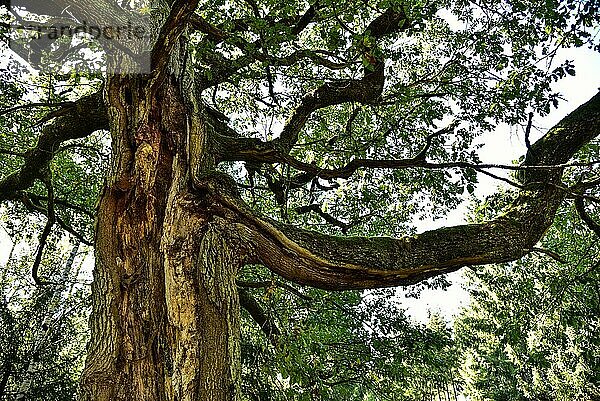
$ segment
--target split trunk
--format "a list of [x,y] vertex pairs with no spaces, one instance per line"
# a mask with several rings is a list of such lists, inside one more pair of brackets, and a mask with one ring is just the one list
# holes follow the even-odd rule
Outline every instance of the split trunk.
[[96,232],[96,261],[93,290],[92,336],[82,383],[82,400],[179,400],[237,400],[240,396],[239,304],[235,282],[236,273],[244,261],[244,243],[225,216],[218,216],[211,171],[212,166],[203,115],[189,91],[190,78],[181,66],[176,64],[160,81],[138,77],[116,76],[108,81],[105,90],[111,128],[113,164],[99,204]]

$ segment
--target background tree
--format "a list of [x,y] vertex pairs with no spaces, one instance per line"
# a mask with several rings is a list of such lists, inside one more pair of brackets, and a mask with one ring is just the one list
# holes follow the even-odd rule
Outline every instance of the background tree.
[[460,359],[449,328],[439,316],[433,316],[429,326],[413,323],[395,299],[393,292],[384,291],[363,296],[357,292],[330,293],[314,289],[305,292],[280,283],[284,288],[273,285],[260,290],[265,292],[256,298],[281,329],[271,330],[271,324],[262,325],[262,331],[250,321],[244,325],[242,339],[243,392],[250,400],[309,400],[313,399],[328,400],[413,400],[456,399],[461,389],[461,380],[458,370]]
[[[598,269],[598,242],[599,228],[589,217],[595,210],[587,210],[580,198],[572,205],[565,205],[556,216],[555,223],[542,242],[545,248],[553,250],[556,260],[548,256],[533,255],[508,265],[493,265],[477,270],[469,270],[471,305],[462,314],[456,324],[456,332],[465,360],[466,393],[472,400],[526,400],[533,399],[548,400],[597,399],[600,390],[597,385],[600,368],[597,357],[600,344],[598,340],[600,301]],[[589,148],[583,158],[597,157],[598,148],[594,146]],[[484,215],[493,202],[488,202],[480,210]],[[578,218],[592,223],[589,230]]]
[[[3,173],[0,183],[0,200],[47,216],[32,269],[35,283],[49,286],[52,273],[40,265],[50,233],[56,225],[89,244],[90,215],[95,216],[95,265],[92,298],[91,338],[82,383],[82,399],[191,400],[239,400],[241,392],[240,302],[253,307],[235,282],[239,274],[262,267],[297,284],[331,290],[360,289],[409,285],[467,266],[510,261],[531,253],[566,197],[586,198],[597,182],[587,180],[571,185],[562,181],[562,173],[578,150],[594,141],[599,132],[600,95],[593,97],[529,147],[522,164],[502,167],[520,171],[513,183],[520,191],[507,198],[503,213],[489,221],[414,234],[410,226],[416,217],[439,217],[458,204],[464,191],[473,191],[477,173],[491,174],[491,166],[480,163],[472,140],[501,122],[526,123],[528,112],[548,113],[559,97],[551,91],[551,81],[574,72],[572,62],[555,63],[558,49],[568,46],[599,46],[593,33],[599,19],[598,2],[396,2],[318,1],[313,3],[190,1],[152,1],[127,11],[122,3],[54,0],[41,4],[26,2],[27,11],[38,15],[60,10],[62,24],[113,23],[106,35],[111,38],[134,16],[150,36],[125,51],[111,39],[98,44],[106,51],[107,74],[80,74],[72,69],[82,64],[76,57],[52,62],[61,72],[37,76],[39,81],[23,91],[22,73],[13,62],[4,70],[10,97],[16,102],[3,111],[2,155]],[[136,62],[136,54],[149,54],[148,74],[127,74]],[[110,130],[110,164],[99,163],[106,149],[101,132]],[[94,213],[94,194],[101,196]]]
[[33,216],[26,221],[5,223],[11,232],[12,248],[6,265],[1,265],[0,284],[2,299],[0,306],[0,400],[28,400],[35,399],[58,400],[71,400],[76,392],[79,376],[83,368],[87,330],[87,303],[89,292],[86,286],[80,285],[78,278],[81,262],[78,243],[65,250],[65,242],[59,243],[42,263],[43,267],[54,265],[60,267],[53,279],[60,285],[37,287],[31,278],[31,238],[36,231],[26,226],[40,222]]

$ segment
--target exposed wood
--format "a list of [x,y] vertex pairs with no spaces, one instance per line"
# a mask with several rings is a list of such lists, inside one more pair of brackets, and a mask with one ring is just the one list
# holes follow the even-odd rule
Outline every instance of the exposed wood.
[[[158,86],[151,87],[155,82],[123,76],[111,79],[107,86],[114,162],[99,205],[96,235],[96,266],[94,274],[90,348],[82,381],[82,400],[123,400],[234,401],[240,398],[239,304],[235,282],[237,271],[244,263],[244,244],[238,233],[213,215],[207,207],[210,203],[205,194],[189,194],[193,182],[201,183],[203,171],[212,167],[207,139],[211,132],[201,119],[204,114],[198,110],[192,92],[182,90],[188,72],[184,70],[182,74],[169,72]],[[186,55],[174,50],[172,63],[180,62],[176,57]]]

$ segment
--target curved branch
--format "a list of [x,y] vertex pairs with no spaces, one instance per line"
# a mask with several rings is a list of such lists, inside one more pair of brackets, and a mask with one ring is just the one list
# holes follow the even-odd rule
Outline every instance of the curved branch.
[[[89,218],[93,220],[96,215],[86,208],[80,205],[72,203],[65,199],[55,198],[54,200],[54,204],[67,208],[85,215]],[[38,204],[39,205],[40,201],[48,202],[48,197],[38,195],[30,192],[26,192],[19,195],[19,196],[23,196]]]
[[221,192],[221,203],[236,215],[239,228],[254,247],[256,262],[292,281],[325,289],[360,289],[414,284],[427,278],[454,271],[465,266],[504,262],[515,260],[530,252],[552,223],[555,213],[567,195],[560,184],[563,168],[535,169],[539,165],[563,165],[586,143],[600,134],[600,93],[564,119],[531,147],[526,156],[524,165],[533,167],[520,171],[520,181],[526,186],[503,214],[486,223],[461,225],[428,231],[418,235],[401,238],[337,237],[318,233],[283,224],[255,215],[234,197]]
[[362,79],[354,80],[344,80],[329,82],[324,84],[312,92],[303,97],[299,105],[295,110],[283,129],[279,137],[273,141],[284,153],[288,153],[298,140],[298,135],[306,124],[310,116],[315,111],[327,107],[350,102],[355,102],[363,104],[375,102],[380,96],[383,90],[385,77],[384,74],[384,65],[381,61],[373,71],[368,71]]
[[56,221],[56,218],[54,208],[54,193],[51,178],[47,177],[44,181],[47,189],[48,202],[47,215],[47,222],[39,238],[39,242],[34,262],[32,268],[32,276],[35,282],[38,286],[52,284],[47,281],[40,278],[39,275],[39,269],[45,246],[49,235]]
[[64,107],[55,119],[43,128],[36,146],[25,153],[23,165],[19,169],[0,180],[0,201],[14,198],[17,192],[24,190],[33,185],[35,179],[42,178],[44,172],[64,141],[86,137],[96,131],[109,128],[109,122],[101,91],[80,99],[70,106]]
[[[384,61],[376,59],[372,54],[374,44],[368,47],[361,49],[363,57],[371,63],[365,70],[364,76],[360,79],[353,79],[329,82],[324,84],[304,97],[284,127],[279,137],[273,143],[285,153],[289,153],[291,149],[298,139],[299,134],[314,111],[331,106],[351,102],[355,102],[365,104],[377,101],[383,91],[385,79]],[[392,33],[408,29],[410,25],[403,11],[398,11],[391,7],[370,23],[365,34],[376,40]]]
[[[307,163],[297,159],[279,150],[269,142],[265,142],[255,138],[243,138],[227,135],[220,138],[222,153],[219,157],[219,161],[242,161],[255,163],[286,164],[301,172],[290,179],[292,185],[299,186],[309,182],[316,177],[328,180],[349,178],[360,169],[388,169],[393,170],[415,168],[435,170],[444,169],[473,169],[523,190],[526,186],[491,173],[485,170],[495,169],[519,172],[528,171],[541,171],[543,175],[550,171],[560,171],[568,167],[589,167],[600,165],[600,161],[580,162],[549,164],[528,164],[514,165],[491,163],[476,163],[464,161],[456,161],[435,163],[427,161],[426,156],[432,141],[435,137],[452,130],[452,125],[441,130],[431,134],[426,139],[426,144],[420,152],[413,157],[404,159],[371,159],[359,158],[353,159],[343,166],[336,168],[324,168],[312,163]],[[223,130],[219,132],[227,132]]]
[[55,199],[53,201],[52,212],[50,212],[48,208],[44,208],[39,202],[40,199],[45,199],[49,203],[49,197],[41,197],[34,194],[32,198],[30,194],[22,192],[20,195],[20,200],[30,212],[38,212],[48,217],[52,215],[57,225],[70,234],[82,243],[89,246],[93,246],[93,242],[85,239],[85,237],[62,220],[55,212],[55,206],[59,204],[64,204],[60,201]]
[[[189,22],[192,28],[206,35],[206,39],[216,45],[231,37],[232,33],[248,31],[250,27],[248,19],[238,19],[231,21],[233,27],[227,30],[222,29],[222,26],[215,26],[198,14],[195,14],[190,17]],[[290,30],[292,35],[296,36],[300,34],[316,16],[316,12],[319,6],[315,4],[309,7],[304,14],[278,19],[271,18],[267,15],[262,21],[271,29],[279,26],[284,27]]]
[[[298,139],[299,134],[314,111],[331,106],[349,102],[368,103],[375,102],[382,94],[384,82],[384,60],[378,60],[372,55],[374,43],[369,46],[364,46],[359,53],[364,59],[369,60],[370,64],[361,79],[347,79],[327,82],[302,98],[299,104],[290,117],[278,138],[273,141],[274,145],[285,153],[289,152]],[[250,43],[238,37],[232,38],[230,34],[210,24],[199,16],[194,16],[192,24],[218,43],[229,38],[244,54],[235,60],[228,60],[217,54],[210,54],[211,78],[203,77],[199,78],[198,87],[202,90],[219,83],[256,61],[265,62],[272,66],[290,66],[304,59],[310,59],[316,64],[331,69],[344,69],[347,63],[337,63],[320,56],[316,50],[300,50],[283,57],[271,56],[258,50],[248,51],[248,49],[259,49],[261,44],[260,40]],[[365,31],[374,41],[392,33],[408,29],[410,25],[404,12],[389,8],[372,21]],[[315,9],[312,5],[291,31],[295,35],[302,31],[315,16]]]
[[550,257],[556,261],[562,264],[568,263],[566,261],[561,255],[554,251],[543,248],[538,247],[534,247],[527,251],[534,252],[536,252],[544,254]]

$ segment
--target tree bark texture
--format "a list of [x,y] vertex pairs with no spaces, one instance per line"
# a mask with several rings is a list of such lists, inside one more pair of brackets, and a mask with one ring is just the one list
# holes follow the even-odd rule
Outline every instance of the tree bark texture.
[[[235,277],[244,260],[243,246],[238,234],[210,211],[211,194],[190,190],[202,182],[201,172],[210,168],[204,123],[195,100],[189,98],[186,74],[179,63],[157,85],[156,81],[120,76],[111,78],[105,90],[113,144],[113,165],[99,204],[96,235],[96,264],[93,288],[92,336],[82,383],[82,400],[238,400],[240,391],[239,306]],[[179,62],[175,56],[170,62]]]

